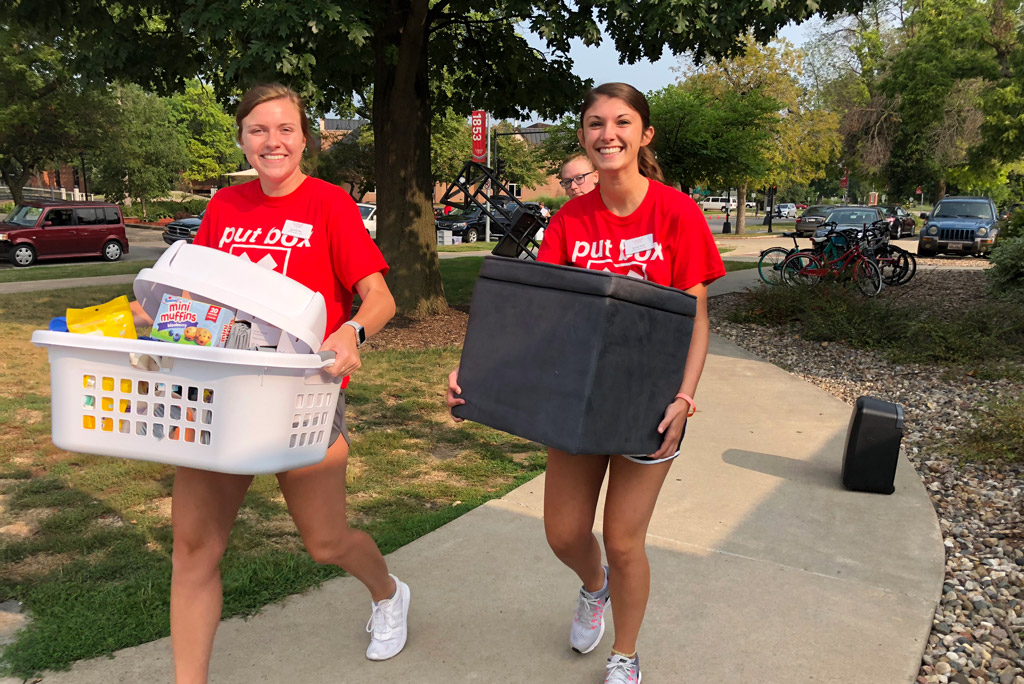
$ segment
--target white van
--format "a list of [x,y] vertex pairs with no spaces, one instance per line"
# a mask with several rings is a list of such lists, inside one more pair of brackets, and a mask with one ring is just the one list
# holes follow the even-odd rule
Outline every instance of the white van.
[[701,206],[704,211],[720,211],[724,212],[727,206],[731,210],[735,210],[737,206],[737,201],[735,197],[708,197],[702,202]]

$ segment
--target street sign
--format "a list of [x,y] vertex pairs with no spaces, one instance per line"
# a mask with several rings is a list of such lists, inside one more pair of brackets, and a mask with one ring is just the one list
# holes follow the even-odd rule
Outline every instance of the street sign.
[[843,175],[840,180],[840,188],[844,189],[848,188],[849,180],[849,175],[848,170],[845,170]]
[[918,186],[916,190],[916,194],[921,195],[923,194],[922,187],[920,186]]
[[479,163],[487,163],[487,151],[486,147],[487,139],[487,115],[486,111],[478,110],[474,110],[471,117],[472,139],[472,160]]

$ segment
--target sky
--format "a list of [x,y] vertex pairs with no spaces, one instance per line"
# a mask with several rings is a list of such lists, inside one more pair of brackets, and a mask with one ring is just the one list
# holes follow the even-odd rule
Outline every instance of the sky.
[[[573,41],[570,56],[574,61],[574,73],[580,77],[593,79],[595,84],[618,81],[628,83],[645,93],[663,88],[676,82],[681,75],[671,70],[679,65],[680,60],[666,51],[665,56],[655,63],[644,60],[632,65],[618,63],[618,55],[611,40],[606,38],[599,47],[585,47],[580,40]],[[790,24],[780,31],[780,35],[798,47],[810,38],[810,33],[817,20],[812,19],[800,25]],[[540,41],[535,39],[530,43],[542,48]]]

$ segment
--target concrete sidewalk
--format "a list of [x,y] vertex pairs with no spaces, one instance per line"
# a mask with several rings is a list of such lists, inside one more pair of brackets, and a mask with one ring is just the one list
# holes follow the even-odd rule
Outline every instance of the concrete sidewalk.
[[[136,274],[120,274],[122,275],[98,276],[79,278],[70,278],[0,283],[0,294],[6,294],[33,291],[65,289],[81,287],[134,283]],[[484,256],[491,253],[483,251],[481,252],[445,252],[439,254],[439,258],[445,259],[456,258],[464,256]]]
[[[701,411],[690,423],[682,457],[672,467],[647,537],[654,585],[641,639],[645,683],[910,683],[916,676],[943,580],[943,547],[935,513],[914,468],[901,457],[893,496],[846,492],[838,480],[851,407],[825,392],[749,354],[722,338],[713,337],[699,398]],[[383,664],[364,659],[369,598],[356,579],[342,578],[268,608],[255,618],[225,620],[218,634],[211,674],[212,684],[360,682],[366,684],[524,681],[590,684],[601,682],[611,635],[589,656],[571,653],[566,642],[579,581],[547,549],[542,522],[543,476],[394,552],[388,558],[392,571],[412,586],[411,637],[404,653]],[[69,672],[45,674],[44,684],[132,684],[172,682],[171,642],[164,639],[76,665]]]
[[[0,294],[7,294],[32,291],[50,290],[132,283],[135,279],[135,274],[118,275],[27,281],[0,283]],[[743,289],[748,285],[758,281],[756,269],[751,269],[732,273],[717,282],[718,290],[713,289],[711,294],[721,294],[727,291],[735,291]],[[457,258],[465,256],[486,256],[490,252],[465,252],[463,253],[441,253],[440,258]]]

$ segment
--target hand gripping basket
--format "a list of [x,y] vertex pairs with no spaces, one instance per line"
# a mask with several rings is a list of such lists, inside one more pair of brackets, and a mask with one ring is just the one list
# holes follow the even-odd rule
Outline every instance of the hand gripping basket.
[[145,460],[233,474],[276,473],[320,462],[326,454],[340,389],[338,381],[322,369],[331,362],[312,352],[319,348],[327,321],[323,297],[287,277],[238,257],[180,241],[171,246],[151,269],[141,270],[134,283],[136,297],[150,316],[155,314],[163,294],[189,292],[197,299],[223,305],[282,329],[281,346],[299,353],[270,352],[189,346],[155,341],[123,339],[38,330],[33,333],[32,343],[48,348],[51,371],[52,437],[57,447],[78,452]]

